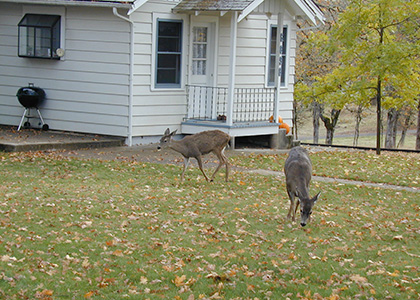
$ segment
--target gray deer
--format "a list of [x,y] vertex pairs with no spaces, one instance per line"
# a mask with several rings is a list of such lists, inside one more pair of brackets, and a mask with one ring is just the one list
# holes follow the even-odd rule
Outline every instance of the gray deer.
[[[224,149],[225,149],[230,140],[230,136],[227,134],[219,130],[204,131],[196,134],[184,137],[182,140],[176,141],[172,139],[177,130],[170,132],[170,129],[168,128],[161,139],[157,149],[170,148],[178,152],[184,156],[184,164],[181,176],[181,181],[184,181],[184,175],[189,163],[189,158],[194,157],[197,161],[200,169],[207,181],[213,181],[216,174],[224,164],[226,167],[226,181],[228,181],[229,171],[229,164],[227,158],[224,153]],[[217,167],[210,180],[209,179],[203,169],[202,156],[212,152],[219,158],[219,164]]]
[[[312,209],[320,194],[319,192],[314,198],[310,198],[309,193],[309,186],[312,174],[312,164],[308,154],[307,150],[299,146],[291,149],[285,163],[284,170],[286,177],[286,182],[287,192],[290,199],[290,208],[287,217],[289,220],[292,215],[292,221],[295,221],[295,217],[297,209],[300,203],[301,209],[301,220],[300,222],[301,226],[305,226],[310,219],[312,213]],[[295,197],[298,197],[298,201],[295,207]]]

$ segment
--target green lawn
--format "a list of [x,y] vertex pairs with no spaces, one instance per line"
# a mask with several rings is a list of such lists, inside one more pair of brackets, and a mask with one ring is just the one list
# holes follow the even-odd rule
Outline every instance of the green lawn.
[[[0,192],[0,298],[9,299],[298,299],[418,299],[420,295],[420,251],[418,246],[420,231],[420,193],[319,182],[312,182],[311,194],[322,190],[321,199],[314,209],[312,222],[303,229],[284,220],[289,205],[283,178],[257,175],[246,172],[233,172],[230,182],[225,183],[223,171],[214,183],[206,183],[198,169],[188,170],[184,184],[179,182],[181,166],[135,163],[117,161],[81,160],[62,157],[54,153],[10,154],[0,153],[1,183]],[[315,174],[336,177],[356,176],[360,180],[419,186],[420,170],[417,155],[388,154],[375,157],[372,152],[333,152],[312,153]],[[285,156],[268,156],[250,155],[231,158],[233,165],[281,170]]]
[[[310,154],[313,165],[313,175],[378,183],[383,183],[420,188],[420,154],[414,153],[392,152],[383,152],[379,156],[373,151],[366,151],[344,150],[331,151],[327,150],[325,151],[318,151]],[[234,164],[242,167],[258,169],[264,169],[283,172],[284,162],[287,157],[287,153],[282,154],[251,154],[232,158]]]
[[[376,134],[369,135],[363,135],[359,137],[357,146],[376,148]],[[410,149],[414,151],[416,143],[416,138],[415,133],[411,133],[409,132],[406,136],[405,143],[398,148],[401,149]],[[333,145],[342,145],[353,146],[354,137],[350,136],[346,137],[338,136],[333,139]],[[397,145],[401,137],[399,133],[396,139]],[[312,144],[313,140],[311,139],[307,140],[304,141]],[[384,143],[384,139],[382,136],[382,147],[385,147]],[[319,143],[323,143],[326,141],[322,138]]]

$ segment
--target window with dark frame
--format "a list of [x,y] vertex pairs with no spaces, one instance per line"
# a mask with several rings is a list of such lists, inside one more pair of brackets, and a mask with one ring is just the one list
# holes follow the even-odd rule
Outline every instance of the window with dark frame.
[[[268,75],[268,79],[267,86],[275,86],[275,67],[276,55],[277,33],[277,26],[273,25],[271,27],[269,51],[269,60]],[[283,31],[281,35],[280,48],[280,63],[279,67],[280,83],[281,86],[285,86],[286,80],[285,82],[286,74],[286,61],[287,39],[287,34],[288,30],[287,26],[283,26]]]
[[55,52],[60,48],[60,36],[61,16],[57,15],[31,14],[25,14],[25,15],[18,24],[18,56],[21,57],[37,58],[52,59],[60,59],[59,55]]
[[157,34],[156,73],[155,86],[159,88],[165,88],[180,87],[181,81],[181,70],[182,48],[182,20],[158,20],[157,25]]

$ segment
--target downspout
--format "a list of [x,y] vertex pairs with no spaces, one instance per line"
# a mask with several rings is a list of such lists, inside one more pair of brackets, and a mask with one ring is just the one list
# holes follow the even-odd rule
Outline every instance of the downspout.
[[236,61],[236,57],[237,35],[237,26],[238,12],[233,10],[231,18],[231,26],[230,37],[231,41],[230,48],[230,59],[229,72],[228,95],[227,118],[227,125],[232,127],[233,123],[233,111],[234,107],[235,89],[235,83]]
[[113,14],[117,17],[125,21],[130,23],[130,38],[129,71],[129,84],[128,119],[128,135],[127,142],[128,146],[132,146],[133,144],[133,87],[133,81],[134,75],[133,77],[134,65],[134,22],[128,18],[123,16],[118,13],[117,8],[113,7]]

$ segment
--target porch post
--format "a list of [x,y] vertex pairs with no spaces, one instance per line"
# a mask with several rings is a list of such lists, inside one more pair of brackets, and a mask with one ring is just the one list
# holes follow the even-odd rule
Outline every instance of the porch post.
[[281,52],[280,54],[281,39],[283,31],[283,17],[284,19],[283,12],[284,6],[282,1],[281,0],[280,8],[280,12],[278,13],[277,20],[277,25],[276,48],[276,53],[275,62],[276,60],[275,69],[275,82],[276,92],[274,106],[273,118],[274,122],[278,122],[279,114],[280,91],[281,80],[280,71],[280,58]]
[[226,123],[229,127],[233,125],[233,115],[235,87],[235,78],[236,56],[237,32],[237,27],[238,11],[233,11],[231,17],[230,46],[230,57],[229,74],[227,108],[227,114]]

